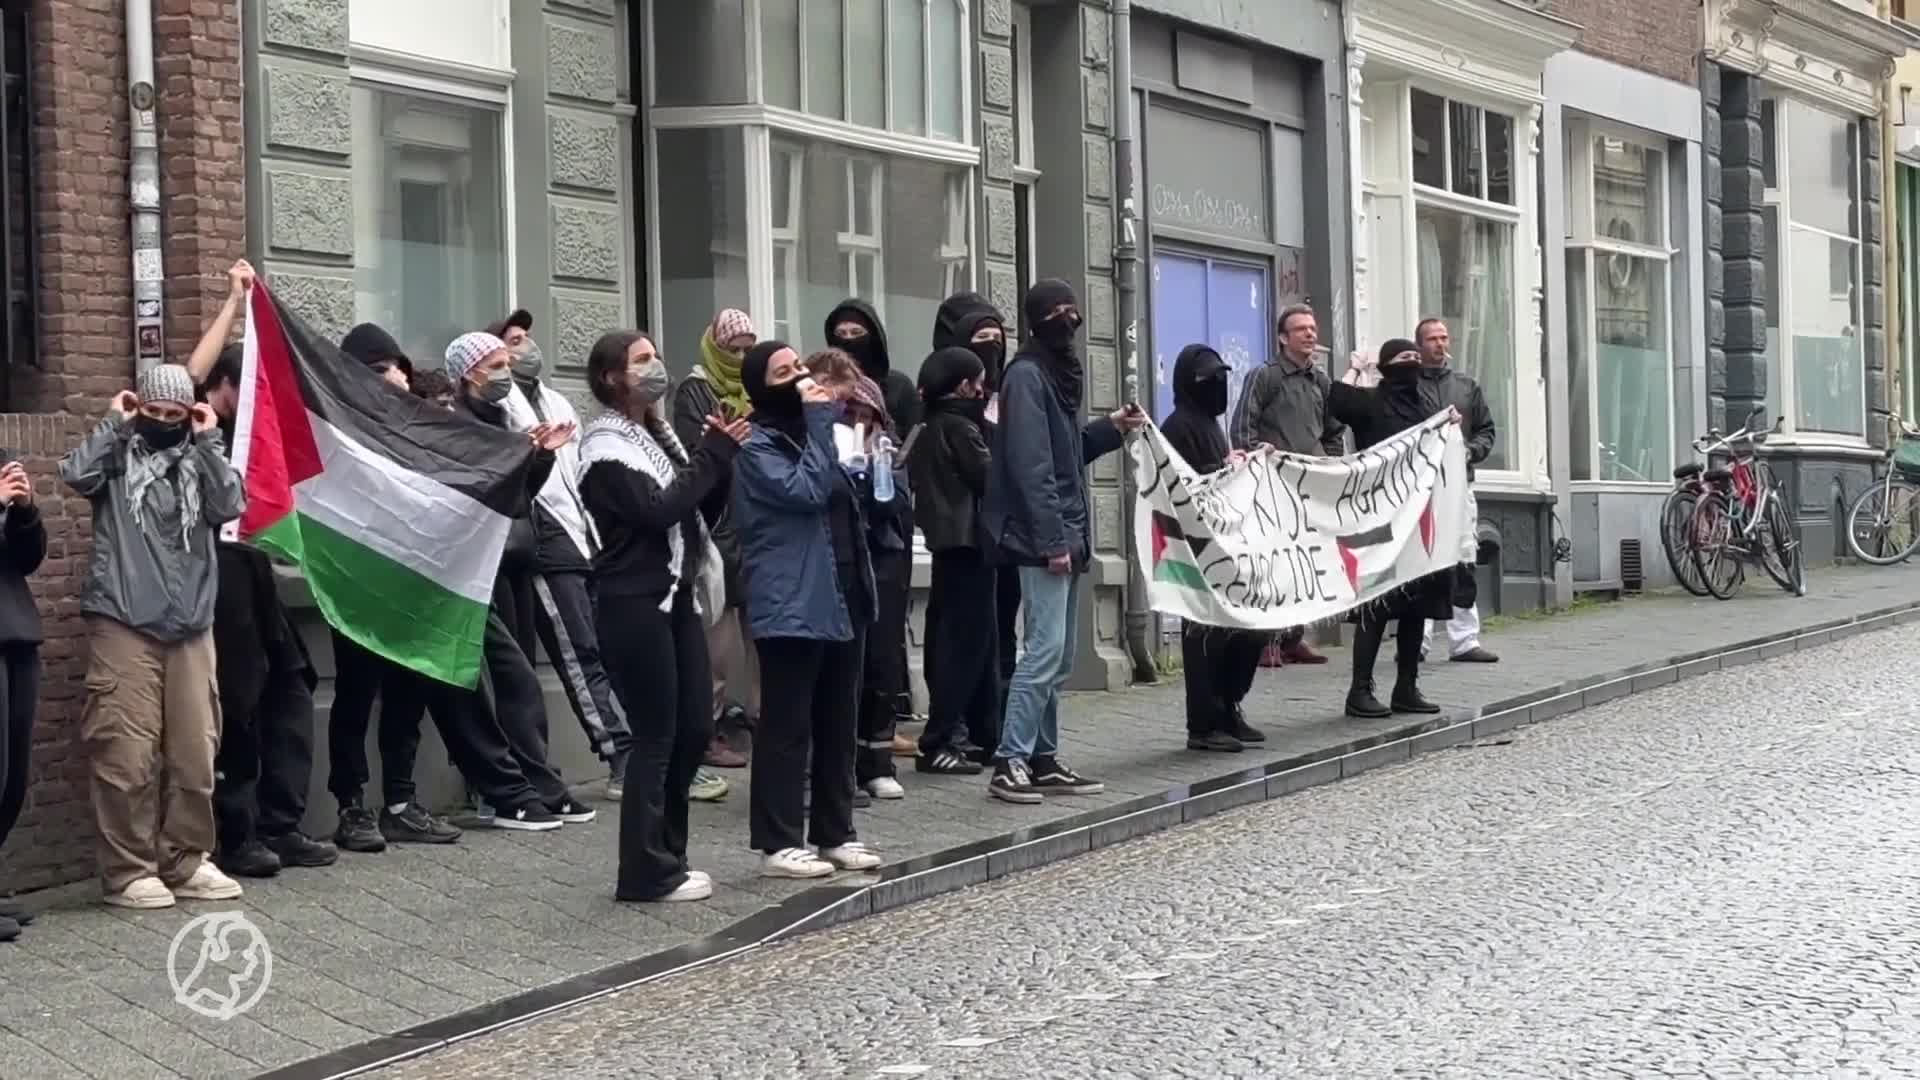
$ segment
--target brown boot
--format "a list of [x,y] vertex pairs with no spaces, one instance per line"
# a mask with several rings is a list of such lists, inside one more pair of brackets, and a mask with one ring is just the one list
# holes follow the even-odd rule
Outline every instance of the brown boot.
[[1281,644],[1280,649],[1281,657],[1286,664],[1317,665],[1328,663],[1328,658],[1309,647],[1303,640]]
[[730,769],[747,767],[748,758],[729,746],[724,736],[716,734],[710,741],[704,759],[704,764],[709,767]]

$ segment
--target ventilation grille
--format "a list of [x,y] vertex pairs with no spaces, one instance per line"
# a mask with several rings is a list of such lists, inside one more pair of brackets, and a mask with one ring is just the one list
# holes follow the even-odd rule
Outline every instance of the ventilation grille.
[[1640,593],[1644,587],[1644,573],[1641,541],[1635,537],[1620,541],[1620,568],[1623,593]]

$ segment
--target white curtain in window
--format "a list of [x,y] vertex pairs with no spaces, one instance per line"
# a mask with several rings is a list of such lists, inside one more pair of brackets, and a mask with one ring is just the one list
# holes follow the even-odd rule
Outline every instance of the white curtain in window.
[[1510,445],[1517,432],[1512,247],[1514,226],[1423,204],[1417,210],[1419,297],[1421,314],[1444,319],[1451,333],[1454,365],[1479,381],[1500,434],[1484,468],[1512,469]]

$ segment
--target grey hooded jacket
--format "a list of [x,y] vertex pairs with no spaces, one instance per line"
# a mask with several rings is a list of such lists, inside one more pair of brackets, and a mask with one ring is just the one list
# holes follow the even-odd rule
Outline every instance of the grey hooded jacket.
[[136,524],[125,484],[127,445],[133,434],[133,426],[116,413],[111,415],[61,461],[61,479],[78,494],[89,499],[93,512],[93,538],[88,577],[81,596],[82,613],[110,618],[161,642],[184,641],[212,626],[217,588],[216,529],[239,517],[244,507],[244,482],[225,460],[222,436],[218,428],[192,435],[188,452],[200,473],[200,523],[183,537],[180,503],[169,485],[156,483],[148,490],[146,528]]

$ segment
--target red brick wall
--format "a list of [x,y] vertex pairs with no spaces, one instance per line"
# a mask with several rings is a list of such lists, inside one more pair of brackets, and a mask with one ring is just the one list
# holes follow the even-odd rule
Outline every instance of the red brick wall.
[[[113,394],[131,385],[132,363],[124,0],[33,0],[33,79],[42,371],[15,373],[11,413],[0,414],[0,443],[28,463],[51,538],[48,560],[34,580],[47,634],[31,784],[25,815],[0,852],[0,894],[83,879],[92,873],[91,828],[76,738],[86,653],[77,600],[84,578],[91,524],[86,501],[69,496],[54,474],[56,461],[96,420]],[[244,174],[238,0],[156,0],[154,49],[163,171],[168,346],[171,357],[183,360],[224,289],[224,268],[244,248]]]
[[1583,29],[1576,47],[1582,51],[1687,84],[1696,82],[1696,61],[1701,48],[1703,27],[1700,0],[1547,0],[1545,7],[1555,15],[1581,25]]

